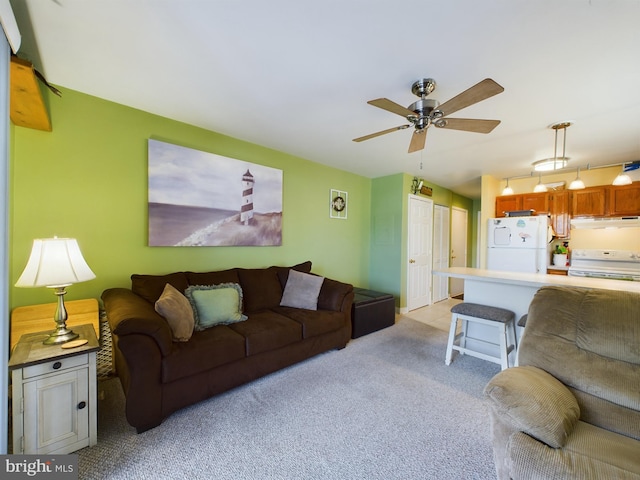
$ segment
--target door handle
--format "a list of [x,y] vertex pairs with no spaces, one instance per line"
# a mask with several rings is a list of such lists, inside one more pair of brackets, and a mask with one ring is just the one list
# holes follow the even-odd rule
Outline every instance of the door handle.
[[409,262],[411,264],[415,263],[416,261],[414,259],[410,259]]

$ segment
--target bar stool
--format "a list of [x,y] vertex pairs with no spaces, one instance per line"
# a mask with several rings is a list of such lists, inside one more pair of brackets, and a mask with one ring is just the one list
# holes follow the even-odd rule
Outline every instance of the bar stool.
[[[454,349],[463,354],[467,354],[499,364],[503,370],[509,368],[509,355],[517,350],[517,339],[515,327],[515,313],[506,309],[467,302],[462,302],[451,308],[452,317],[446,353],[445,365],[450,365]],[[495,328],[496,335],[496,342],[482,338],[468,336],[469,323],[475,323]],[[467,344],[468,340],[473,344],[477,345],[479,349],[470,348]],[[499,353],[497,356],[485,352],[497,349]],[[461,332],[457,334],[458,320],[461,320]],[[514,360],[511,365],[516,365]]]

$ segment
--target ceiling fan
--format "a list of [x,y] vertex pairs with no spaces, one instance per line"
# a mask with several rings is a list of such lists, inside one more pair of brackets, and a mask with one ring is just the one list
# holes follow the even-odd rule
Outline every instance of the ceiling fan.
[[503,87],[490,78],[485,79],[440,105],[437,100],[425,98],[436,88],[436,81],[430,78],[417,80],[412,86],[411,92],[421,98],[406,108],[386,98],[380,98],[368,101],[367,103],[395,114],[405,117],[409,123],[353,139],[354,142],[359,142],[399,130],[406,129],[413,125],[414,129],[408,151],[410,153],[424,149],[427,130],[430,125],[434,125],[439,128],[446,128],[481,133],[489,133],[499,124],[501,120],[468,119],[464,118],[445,118],[450,114],[498,94],[504,91]]

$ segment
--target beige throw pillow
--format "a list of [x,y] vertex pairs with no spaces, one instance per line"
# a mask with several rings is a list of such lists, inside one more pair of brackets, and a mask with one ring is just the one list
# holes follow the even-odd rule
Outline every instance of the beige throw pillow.
[[189,340],[193,333],[195,321],[193,311],[189,300],[178,290],[171,285],[167,283],[160,297],[155,304],[155,310],[166,319],[172,331],[173,341],[185,342]]

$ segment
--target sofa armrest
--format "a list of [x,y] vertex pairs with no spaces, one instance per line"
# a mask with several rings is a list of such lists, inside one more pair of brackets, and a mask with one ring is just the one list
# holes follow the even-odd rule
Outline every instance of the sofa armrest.
[[320,291],[318,299],[317,309],[337,311],[350,314],[352,304],[354,296],[352,285],[327,278],[325,278]]
[[523,432],[554,448],[562,447],[573,430],[580,416],[580,410],[576,399],[566,386],[545,371],[533,366],[521,366],[504,370],[493,377],[484,389],[484,394],[496,418],[510,426],[514,430]]
[[172,333],[169,325],[165,319],[155,311],[154,305],[126,288],[113,288],[103,291],[102,298],[111,330],[114,334],[120,337],[135,334],[147,335],[155,340],[163,356],[168,355],[172,349]]

